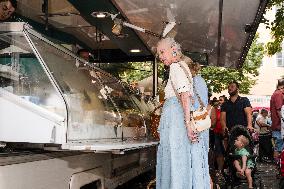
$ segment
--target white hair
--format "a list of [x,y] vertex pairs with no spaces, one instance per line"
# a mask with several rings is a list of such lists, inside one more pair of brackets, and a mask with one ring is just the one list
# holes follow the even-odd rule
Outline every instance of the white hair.
[[157,47],[162,46],[167,48],[171,47],[169,48],[175,47],[176,49],[176,53],[180,54],[181,55],[182,55],[181,46],[181,45],[174,40],[174,38],[167,37],[167,38],[162,39],[157,43]]

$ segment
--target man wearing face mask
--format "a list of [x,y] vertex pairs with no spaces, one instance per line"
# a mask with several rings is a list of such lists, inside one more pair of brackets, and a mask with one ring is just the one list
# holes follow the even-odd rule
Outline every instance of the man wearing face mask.
[[230,130],[236,125],[242,125],[247,128],[247,129],[252,131],[253,130],[252,123],[252,108],[249,99],[246,97],[240,97],[238,93],[239,93],[239,86],[238,82],[234,81],[230,83],[229,82],[228,91],[228,92],[230,96],[229,100],[222,105],[221,110],[220,121],[223,129],[223,133],[226,133],[226,131]]
[[7,20],[15,11],[17,7],[17,1],[15,0],[0,0],[0,22],[3,21]]

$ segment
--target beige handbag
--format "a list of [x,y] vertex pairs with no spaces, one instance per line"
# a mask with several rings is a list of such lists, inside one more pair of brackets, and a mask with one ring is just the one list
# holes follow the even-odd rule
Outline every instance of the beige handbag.
[[211,126],[211,122],[210,115],[208,113],[206,108],[205,107],[201,108],[201,107],[197,110],[192,112],[192,114],[193,120],[191,125],[193,130],[195,130],[199,132],[201,132],[210,128]]
[[[189,112],[191,113],[191,125],[192,129],[198,132],[201,132],[206,130],[210,128],[211,126],[211,121],[210,116],[199,95],[194,85],[195,84],[192,84],[193,88],[193,90],[198,99],[200,106],[197,110]],[[191,77],[187,71],[182,64],[178,63],[181,67],[185,73],[190,83],[192,83],[190,79]],[[176,95],[180,102],[181,104],[181,100],[179,95],[177,91],[174,86],[173,82],[171,81],[172,88],[174,89]]]

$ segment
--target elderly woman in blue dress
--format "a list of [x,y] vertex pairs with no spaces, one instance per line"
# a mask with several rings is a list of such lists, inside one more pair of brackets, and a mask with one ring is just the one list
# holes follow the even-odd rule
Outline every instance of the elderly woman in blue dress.
[[[202,77],[196,74],[198,70],[196,65],[186,59],[182,54],[180,45],[171,38],[166,38],[159,41],[157,45],[157,53],[163,64],[170,67],[169,79],[165,88],[165,100],[159,127],[160,139],[160,143],[158,147],[157,158],[156,176],[157,180],[156,187],[158,189],[210,189],[210,184],[209,169],[208,165],[209,135],[207,130],[200,133],[195,132],[191,127],[190,120],[190,111],[197,109],[200,106],[197,98],[193,91],[193,85],[205,105],[207,105],[207,87]],[[192,74],[196,75],[192,78]],[[187,64],[189,61],[189,67]]]

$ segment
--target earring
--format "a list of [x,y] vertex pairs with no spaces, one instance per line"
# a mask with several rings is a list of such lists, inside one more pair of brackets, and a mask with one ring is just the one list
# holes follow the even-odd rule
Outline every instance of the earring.
[[174,51],[172,54],[173,57],[176,57],[177,55],[178,54]]

